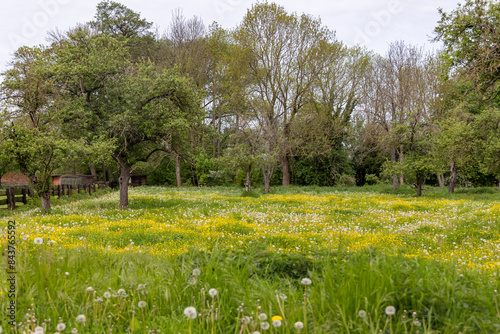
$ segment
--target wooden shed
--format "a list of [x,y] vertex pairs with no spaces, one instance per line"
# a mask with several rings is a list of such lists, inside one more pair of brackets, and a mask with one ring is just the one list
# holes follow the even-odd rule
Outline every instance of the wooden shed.
[[131,175],[129,182],[129,185],[132,186],[138,186],[147,185],[147,176],[145,175]]
[[69,175],[53,175],[52,178],[52,182],[54,186],[63,185],[75,185],[92,184],[97,182],[97,178],[96,176],[88,175],[71,175],[67,174]]

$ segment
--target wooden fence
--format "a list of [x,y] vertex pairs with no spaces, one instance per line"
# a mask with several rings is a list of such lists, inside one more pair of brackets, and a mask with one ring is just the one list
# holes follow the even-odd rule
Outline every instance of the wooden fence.
[[[9,187],[4,190],[0,190],[0,197],[6,197],[6,199],[0,199],[0,205],[6,205],[9,210],[15,209],[17,203],[27,204],[27,197],[34,197],[34,192],[32,188],[28,187],[19,188]],[[78,185],[62,185],[54,186],[51,191],[51,195],[60,198],[63,196],[70,196],[74,192],[87,192],[90,194],[98,189],[103,189],[110,186],[110,182],[98,182],[98,183]]]
[[33,190],[30,188],[17,188],[11,187],[4,190],[0,190],[0,196],[5,196],[7,199],[0,199],[0,205],[6,205],[9,210],[15,209],[17,203],[22,202],[20,203],[27,204],[27,196],[33,197]]

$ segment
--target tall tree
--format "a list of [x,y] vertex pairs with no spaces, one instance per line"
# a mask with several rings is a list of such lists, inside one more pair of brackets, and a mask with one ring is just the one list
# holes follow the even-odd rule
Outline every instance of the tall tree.
[[247,52],[253,58],[248,64],[252,83],[248,92],[251,98],[255,100],[255,105],[262,109],[268,133],[266,136],[270,141],[267,145],[270,150],[277,153],[281,164],[283,176],[282,181],[285,186],[290,184],[290,158],[294,149],[291,128],[297,117],[303,110],[308,101],[312,87],[323,66],[319,53],[321,45],[333,41],[333,34],[322,26],[320,22],[307,15],[288,14],[283,8],[275,4],[259,3],[249,9],[236,33],[236,40]]

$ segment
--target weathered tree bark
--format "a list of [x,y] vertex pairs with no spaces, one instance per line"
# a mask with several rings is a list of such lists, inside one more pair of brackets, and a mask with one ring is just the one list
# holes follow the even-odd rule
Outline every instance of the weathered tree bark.
[[128,206],[128,187],[130,176],[130,170],[131,170],[130,166],[127,166],[123,164],[120,164],[119,191],[120,189],[120,209],[126,209]]
[[264,183],[265,189],[264,187],[264,192],[267,193],[269,192],[270,184],[271,179],[274,168],[270,163],[267,163],[267,172],[266,169],[263,165],[262,168],[262,170],[264,178]]
[[[394,165],[396,162],[396,150],[395,148],[391,148],[391,163]],[[393,174],[393,188],[396,189],[398,188],[399,184],[398,176],[397,174]]]
[[48,192],[44,192],[40,194],[41,199],[42,203],[42,207],[44,211],[50,211],[51,207],[50,198],[50,193]]
[[442,188],[444,187],[444,176],[442,173],[438,175],[438,177],[439,187]]
[[90,170],[92,176],[97,176],[95,166],[93,165],[91,165],[89,166]]
[[180,157],[177,153],[175,156],[175,167],[176,177],[177,187],[182,187],[181,173],[180,158]]
[[449,192],[451,193],[455,192],[454,191],[456,180],[457,175],[456,172],[456,168],[455,163],[456,162],[452,161],[450,169],[450,175]]
[[246,193],[247,191],[248,193],[251,189],[251,182],[250,178],[251,166],[249,166],[246,171],[246,182],[244,184]]
[[281,159],[282,167],[282,185],[285,186],[289,186],[290,184],[290,177],[289,164],[289,160],[287,155],[286,155]]
[[[403,151],[403,147],[401,144],[399,154],[399,162],[403,162],[403,156],[404,158]],[[403,185],[404,183],[404,177],[402,173],[400,176],[400,185]]]

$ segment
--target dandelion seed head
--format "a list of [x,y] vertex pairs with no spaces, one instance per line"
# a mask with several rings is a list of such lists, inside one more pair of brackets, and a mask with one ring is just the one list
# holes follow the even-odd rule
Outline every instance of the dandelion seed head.
[[63,323],[59,323],[56,327],[57,330],[60,331],[64,331],[66,329],[66,325]]
[[201,270],[199,268],[195,268],[192,273],[193,276],[199,276],[201,274]]
[[138,306],[140,308],[145,308],[147,305],[148,304],[144,301],[139,301]]
[[385,313],[390,316],[395,314],[396,310],[394,306],[387,306],[385,310]]
[[79,314],[76,318],[76,322],[79,323],[85,323],[86,321],[86,316],[82,314],[80,316]]
[[304,327],[304,326],[303,322],[298,321],[300,322],[295,322],[294,327],[299,330],[303,329]]
[[260,320],[265,321],[267,320],[267,315],[264,313],[263,313],[259,314],[259,316]]
[[39,245],[43,244],[43,238],[39,237],[38,237],[34,239],[34,243],[37,245]]
[[192,307],[189,307],[185,308],[184,313],[189,319],[196,319],[197,317],[197,312],[195,308],[191,306]]
[[358,316],[362,318],[366,317],[367,313],[365,312],[367,311],[361,310],[358,312]]
[[208,291],[208,293],[213,299],[218,293],[218,291],[216,289],[212,288]]
[[273,320],[272,323],[273,327],[280,327],[282,325],[281,320],[275,319],[277,320]]
[[311,279],[307,278],[303,278],[301,281],[301,284],[304,285],[311,285],[312,283]]
[[260,326],[262,330],[266,330],[270,328],[270,324],[267,322],[262,322],[260,325]]

